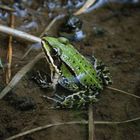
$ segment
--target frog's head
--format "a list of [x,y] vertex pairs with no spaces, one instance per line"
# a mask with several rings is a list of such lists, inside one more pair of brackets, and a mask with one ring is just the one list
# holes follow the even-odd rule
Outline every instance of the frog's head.
[[52,56],[50,57],[55,56],[60,56],[64,50],[66,46],[67,43],[68,45],[69,41],[69,40],[63,37],[56,38],[52,37],[50,37],[46,36],[48,37],[43,37],[42,40],[42,46],[43,50],[47,56]]

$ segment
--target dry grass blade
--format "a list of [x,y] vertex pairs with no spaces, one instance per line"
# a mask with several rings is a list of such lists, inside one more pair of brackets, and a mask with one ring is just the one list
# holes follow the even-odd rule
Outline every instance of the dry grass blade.
[[[83,120],[79,121],[77,121],[65,122],[61,123],[49,124],[35,128],[28,130],[24,132],[22,132],[6,139],[4,140],[13,140],[26,135],[31,134],[35,132],[43,130],[49,128],[56,126],[67,125],[78,124],[82,124],[86,125],[90,122]],[[114,125],[128,123],[135,121],[140,120],[140,117],[136,118],[124,121],[119,122],[115,122],[101,121],[94,121],[94,124],[97,125]]]
[[125,91],[112,87],[105,87],[108,89],[122,93],[133,97],[139,99],[140,99],[140,96],[135,95]]
[[14,9],[9,7],[5,5],[0,5],[0,9],[12,12],[16,11]]
[[[44,30],[40,35],[40,38],[44,36],[51,28],[55,23],[56,21],[63,18],[64,17],[66,16],[63,14],[61,15],[59,15],[54,18]],[[33,47],[30,47],[25,53],[22,58],[23,59],[32,51]]]
[[35,43],[40,43],[41,41],[41,39],[37,37],[24,32],[14,29],[11,28],[3,25],[0,25],[0,32],[1,32],[14,36],[25,40],[28,41]]
[[12,140],[26,135],[29,134],[39,131],[52,127],[56,126],[65,125],[79,124],[87,124],[87,121],[73,121],[71,122],[57,123],[53,124],[49,124],[35,128],[24,132],[18,134],[8,138],[5,140]]
[[38,54],[32,61],[31,61],[26,65],[19,71],[16,73],[16,74],[8,84],[1,92],[0,95],[0,99],[1,99],[15,86],[26,73],[30,70],[31,70],[31,69],[34,65],[34,64],[40,60],[43,56],[43,53]]
[[83,13],[92,5],[97,1],[95,0],[87,0],[85,4],[84,3],[83,7],[81,7],[78,11],[73,14],[75,15],[79,15]]
[[[7,56],[7,63],[6,76],[6,84],[8,84],[10,80],[11,76],[11,72],[12,58],[12,42],[13,38],[11,34],[9,37],[8,47]],[[10,26],[12,28],[14,28],[15,16],[11,13],[10,17],[11,21]]]
[[136,117],[138,118],[135,118],[123,121],[113,121],[115,122],[111,121],[95,121],[94,124],[96,124],[101,125],[99,124],[104,125],[116,125],[129,123],[133,122],[138,121],[140,120],[140,117]]
[[95,136],[95,130],[94,121],[93,114],[93,110],[92,106],[94,105],[90,104],[89,106],[88,115],[88,119],[89,117],[88,121],[88,125],[89,135],[88,139],[91,140],[95,140],[96,139]]
[[65,17],[65,15],[63,14],[56,16],[49,24],[44,30],[41,34],[40,37],[43,37],[44,35],[45,34],[49,31],[56,21]]

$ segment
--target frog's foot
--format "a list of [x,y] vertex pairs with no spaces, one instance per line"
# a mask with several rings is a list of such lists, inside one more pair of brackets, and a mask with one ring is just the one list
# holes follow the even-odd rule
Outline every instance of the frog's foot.
[[101,79],[103,83],[104,86],[110,85],[112,82],[110,77],[110,73],[108,68],[105,64],[100,61],[98,61],[93,55],[92,58],[92,62],[94,66],[95,70],[96,68],[97,74]]
[[62,104],[60,103],[62,102],[58,99],[55,99],[55,98],[44,95],[42,97],[55,102],[56,103]]
[[51,88],[52,87],[52,83],[49,83],[48,81],[47,74],[40,71],[37,71],[32,77],[32,78],[40,87],[44,89],[45,88]]

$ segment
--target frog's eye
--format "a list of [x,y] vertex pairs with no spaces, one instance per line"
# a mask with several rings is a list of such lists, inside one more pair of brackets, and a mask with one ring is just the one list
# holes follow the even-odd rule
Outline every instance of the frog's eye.
[[57,56],[58,54],[58,49],[57,48],[53,48],[51,52],[51,53],[53,56]]
[[53,48],[52,52],[50,53],[54,56],[60,56],[61,54],[61,50],[58,48]]

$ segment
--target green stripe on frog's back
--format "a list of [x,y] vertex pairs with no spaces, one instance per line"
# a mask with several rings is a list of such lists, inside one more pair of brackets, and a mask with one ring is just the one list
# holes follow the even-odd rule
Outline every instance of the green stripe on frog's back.
[[55,47],[60,49],[60,57],[64,63],[69,66],[81,84],[84,86],[87,85],[85,86],[91,87],[96,86],[98,88],[102,88],[100,80],[97,75],[96,72],[96,70],[94,69],[92,64],[83,56],[68,42],[65,42],[65,45],[64,42],[61,43],[59,38],[53,38],[53,40],[51,36],[51,38],[47,37],[47,40],[51,40],[49,42],[51,46]]

